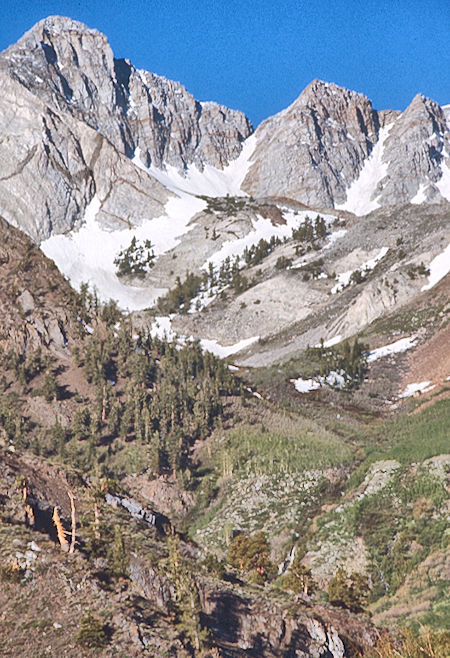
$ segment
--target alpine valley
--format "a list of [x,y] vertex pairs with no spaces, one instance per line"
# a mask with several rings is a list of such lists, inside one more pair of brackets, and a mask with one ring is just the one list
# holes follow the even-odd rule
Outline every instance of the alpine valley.
[[450,392],[450,108],[418,94],[405,111],[375,110],[367,96],[315,79],[290,106],[254,128],[244,114],[213,102],[198,102],[182,85],[115,58],[104,34],[68,18],[53,16],[41,21],[0,55],[0,652],[1,656],[152,656],[441,658],[450,655],[449,555]]

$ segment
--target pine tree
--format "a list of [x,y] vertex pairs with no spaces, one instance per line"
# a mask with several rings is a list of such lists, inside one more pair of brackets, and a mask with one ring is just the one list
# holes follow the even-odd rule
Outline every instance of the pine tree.
[[179,629],[188,639],[194,651],[195,656],[202,656],[211,642],[210,635],[207,629],[203,627],[201,619],[201,608],[199,590],[186,562],[181,555],[178,535],[169,535],[167,539],[168,555],[168,574],[175,587],[175,601],[177,616],[177,624]]
[[128,577],[129,563],[129,558],[126,549],[124,540],[119,526],[117,524],[114,528],[114,535],[113,544],[109,560],[110,569],[113,575],[117,577]]
[[313,593],[316,587],[316,584],[312,577],[311,570],[304,566],[299,555],[295,555],[294,559],[288,571],[283,580],[284,587],[296,593],[304,593],[305,595],[309,595]]

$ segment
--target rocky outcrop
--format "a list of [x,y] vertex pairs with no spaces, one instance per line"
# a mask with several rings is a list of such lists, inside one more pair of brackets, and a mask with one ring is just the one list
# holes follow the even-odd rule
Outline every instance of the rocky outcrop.
[[2,88],[0,103],[0,131],[2,135],[0,166],[0,214],[38,241],[54,233],[67,232],[83,218],[86,207],[96,192],[102,204],[99,218],[117,227],[138,223],[143,219],[161,215],[169,194],[160,184],[136,168],[130,159],[138,146],[145,164],[160,167],[170,164],[182,170],[194,162],[201,170],[207,163],[221,168],[240,153],[242,143],[252,131],[251,124],[243,114],[213,103],[200,104],[180,84],[144,71],[137,71],[128,61],[115,59],[105,36],[76,21],[56,16],[40,21],[15,44],[0,55],[0,77]]
[[[255,196],[289,196],[307,205],[323,207],[338,207],[362,214],[377,207],[412,201],[416,203],[441,201],[450,195],[450,191],[440,187],[450,152],[450,133],[444,112],[437,103],[420,95],[416,96],[405,112],[375,111],[367,97],[315,79],[289,108],[263,122],[256,131],[257,145],[251,158],[252,164],[243,183],[243,189]],[[365,169],[364,176],[356,190],[357,203],[347,195],[349,190]]]
[[383,159],[388,164],[385,178],[380,181],[378,202],[382,205],[391,205],[399,202],[413,199],[421,187],[423,191],[416,201],[438,202],[443,198],[437,185],[442,177],[442,163],[450,164],[450,133],[443,110],[437,103],[419,94],[393,124],[385,143]]
[[254,196],[288,196],[311,206],[332,207],[335,202],[344,201],[346,189],[358,174],[378,138],[380,124],[379,117],[366,96],[315,79],[302,93],[294,103],[285,110],[263,122],[256,131],[257,145],[252,157],[252,164],[243,184],[243,189]]

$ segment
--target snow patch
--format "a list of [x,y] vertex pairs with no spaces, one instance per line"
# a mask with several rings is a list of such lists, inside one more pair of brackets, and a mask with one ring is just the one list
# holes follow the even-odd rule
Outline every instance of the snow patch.
[[258,335],[250,338],[242,340],[230,346],[223,346],[219,344],[217,340],[204,339],[200,340],[200,344],[203,349],[210,352],[216,356],[221,358],[225,358],[242,350],[248,347],[260,339]]
[[425,202],[426,201],[426,197],[425,192],[428,186],[428,184],[424,184],[422,183],[419,187],[417,192],[410,202],[412,204],[420,204]]
[[[342,335],[338,335],[334,337],[330,339],[329,339],[323,343],[323,347],[328,348],[333,346],[341,342],[342,340]],[[321,347],[320,343],[317,347]]]
[[[180,345],[186,344],[186,341],[193,340],[192,336],[188,337],[177,334],[172,327],[172,316],[157,316],[151,326],[150,330],[150,334],[153,338],[157,337],[161,339],[165,339],[171,342],[176,342]],[[220,358],[225,358],[242,350],[259,340],[259,336],[255,336],[250,338],[242,340],[232,345],[226,346],[219,344],[217,340],[203,339],[200,340],[200,346],[204,351],[208,351]],[[234,365],[231,369],[239,370]]]
[[414,346],[418,338],[417,336],[409,336],[411,337],[404,338],[382,347],[372,350],[369,354],[367,358],[367,362],[371,363],[379,359],[389,355],[406,351]]
[[392,123],[387,126],[380,129],[378,140],[374,146],[371,153],[364,163],[358,178],[352,183],[347,190],[346,201],[342,204],[336,205],[335,208],[349,211],[359,216],[366,215],[380,206],[375,195],[380,181],[387,175],[388,163],[383,162],[384,145],[391,129],[394,124]]
[[426,393],[432,390],[436,385],[430,385],[430,381],[424,381],[419,383],[414,383],[407,385],[404,391],[399,397],[404,398],[412,396],[417,392],[421,393]]
[[429,290],[450,272],[450,242],[444,251],[433,259],[428,266],[430,273],[428,280],[428,284],[422,287],[421,291]]
[[313,379],[305,379],[299,378],[289,380],[293,383],[296,390],[301,393],[305,393],[320,388],[321,386],[320,382]]
[[372,271],[378,263],[382,260],[387,253],[389,248],[384,246],[374,258],[369,260],[364,263],[358,268],[354,270],[347,271],[336,275],[337,280],[337,284],[332,288],[331,293],[335,294],[342,291],[346,287],[349,285],[351,277],[353,273],[358,271],[362,273]]
[[329,235],[327,244],[325,245],[324,249],[328,249],[332,247],[334,243],[342,237],[347,233],[347,229],[339,229]]
[[290,380],[298,392],[304,393],[321,388],[325,384],[341,389],[345,387],[346,381],[343,371],[339,372],[334,371],[330,371],[326,377],[322,376],[319,376],[315,378],[307,379],[299,378]]
[[171,318],[167,316],[156,316],[154,321],[151,326],[150,330],[150,334],[152,338],[166,339],[166,340],[171,342],[177,339],[177,334],[173,331],[171,323]]

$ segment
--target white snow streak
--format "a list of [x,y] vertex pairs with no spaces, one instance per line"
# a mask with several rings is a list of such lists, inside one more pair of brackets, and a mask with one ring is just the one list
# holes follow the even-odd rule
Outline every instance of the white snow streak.
[[416,393],[426,393],[432,390],[436,385],[430,385],[430,381],[424,381],[419,383],[414,383],[407,385],[404,391],[399,397],[402,398],[413,396]]
[[258,335],[250,338],[242,340],[230,346],[221,346],[216,340],[204,339],[200,339],[200,344],[203,349],[210,352],[216,356],[221,358],[225,358],[242,350],[248,347],[260,339]]
[[[324,348],[328,348],[333,346],[341,342],[342,340],[342,335],[338,335],[326,341],[324,341],[323,346]],[[323,347],[320,343],[315,346],[316,348]]]
[[[446,200],[450,201],[450,168],[443,159],[441,167],[442,175],[440,180],[435,184],[441,194]],[[443,156],[448,159],[450,156],[444,150]]]
[[347,229],[340,229],[328,235],[328,241],[326,245],[325,244],[324,249],[329,249],[333,244],[347,233]]
[[137,166],[149,173],[167,188],[177,193],[182,192],[198,195],[214,197],[222,197],[228,194],[234,196],[248,196],[240,189],[251,163],[251,157],[255,148],[256,140],[255,133],[245,140],[240,155],[222,170],[210,165],[205,165],[203,171],[199,170],[195,165],[189,165],[185,175],[180,174],[176,167],[167,164],[164,170],[152,165],[147,169],[140,160],[140,150],[136,149],[133,161]]
[[389,355],[402,352],[414,347],[416,341],[418,337],[416,336],[412,336],[405,338],[401,339],[395,342],[370,351],[366,362],[371,363],[379,359]]
[[426,197],[425,192],[428,186],[428,184],[424,184],[422,183],[419,187],[417,192],[413,198],[410,200],[411,204],[420,204],[425,202],[426,201]]
[[347,191],[346,201],[342,204],[336,205],[337,209],[347,210],[359,216],[365,215],[379,207],[380,205],[374,197],[377,191],[377,187],[380,181],[386,176],[388,165],[389,164],[383,161],[384,144],[394,123],[392,123],[379,130],[379,137],[370,155],[365,161],[358,178],[351,184]]
[[422,287],[422,291],[428,290],[438,283],[440,280],[450,272],[450,242],[444,251],[433,259],[429,265],[430,273],[428,282],[429,283]]
[[[207,259],[202,268],[206,270],[211,262],[214,267],[220,267],[227,257],[233,258],[243,255],[245,249],[257,244],[262,239],[269,241],[272,236],[282,239],[292,237],[292,230],[298,227],[305,222],[306,217],[311,217],[311,212],[305,211],[298,212],[295,215],[293,211],[284,210],[283,214],[286,224],[274,225],[270,219],[263,218],[259,216],[257,219],[252,219],[253,230],[243,237],[237,239],[225,241],[217,252]],[[328,224],[336,218],[332,216],[320,214]]]
[[[242,340],[234,344],[226,346],[221,345],[217,340],[205,339],[200,339],[200,345],[203,350],[208,351],[220,358],[225,358],[242,350],[248,347],[260,339],[258,335],[250,338]],[[157,316],[151,326],[150,333],[152,337],[157,337],[161,339],[166,339],[172,342],[176,341],[180,346],[186,344],[187,341],[193,341],[193,336],[188,337],[176,334],[172,327],[171,320],[171,316]]]

